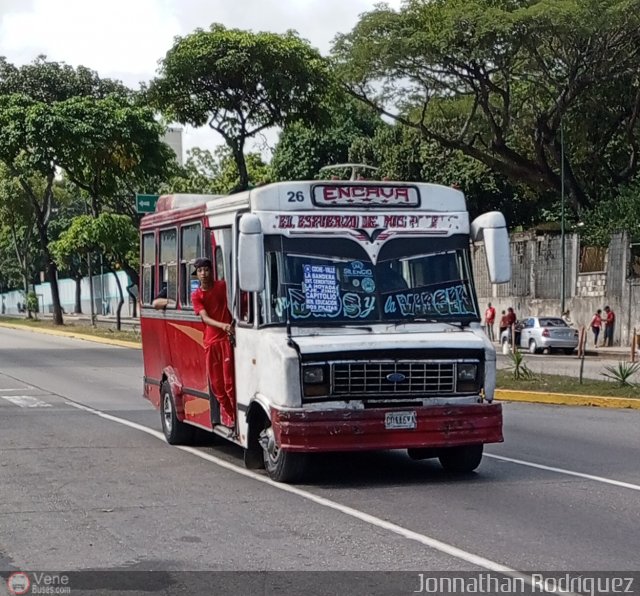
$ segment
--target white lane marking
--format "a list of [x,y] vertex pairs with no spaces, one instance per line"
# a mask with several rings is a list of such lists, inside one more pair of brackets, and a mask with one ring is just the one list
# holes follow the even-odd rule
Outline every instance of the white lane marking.
[[31,389],[35,389],[34,388],[29,386],[24,386],[26,387],[16,388],[8,388],[0,389],[0,392],[7,392],[22,391]]
[[[532,577],[524,573],[481,556],[477,555],[431,537],[413,531],[393,523],[331,500],[292,486],[275,482],[266,477],[191,447],[181,446],[172,446],[238,474],[270,486],[274,488],[297,496],[324,507],[337,511],[366,523],[386,530],[481,568],[499,573],[509,577],[521,579],[526,584],[533,587],[534,581]],[[141,425],[74,402],[65,402],[69,405],[76,408],[145,433],[166,443],[163,433]],[[560,589],[543,589],[539,583],[535,587],[546,593],[559,594],[566,596],[580,596]]]
[[597,476],[560,468],[553,467],[517,459],[491,454],[485,453],[484,456],[498,460],[557,473],[586,479],[633,490],[640,491],[640,485],[633,484],[603,477]]
[[18,406],[25,408],[48,407],[52,407],[50,404],[31,396],[11,396],[5,395],[0,397],[8,401],[13,403]]

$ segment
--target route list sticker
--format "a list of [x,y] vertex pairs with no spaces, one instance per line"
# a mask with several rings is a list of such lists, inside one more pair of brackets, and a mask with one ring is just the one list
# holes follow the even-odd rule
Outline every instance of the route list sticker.
[[313,313],[329,313],[334,314],[339,312],[341,304],[339,298],[336,269],[334,266],[304,265],[304,285],[305,301],[307,309]]

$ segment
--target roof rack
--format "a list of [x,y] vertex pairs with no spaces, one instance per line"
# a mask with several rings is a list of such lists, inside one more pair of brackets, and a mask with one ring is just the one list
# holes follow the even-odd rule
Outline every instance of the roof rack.
[[358,169],[364,169],[371,170],[376,172],[379,171],[379,168],[371,166],[365,164],[353,163],[346,163],[342,164],[338,164],[326,166],[320,168],[320,172],[328,170],[337,169],[342,169],[351,168],[350,180],[353,181],[357,180],[357,173]]

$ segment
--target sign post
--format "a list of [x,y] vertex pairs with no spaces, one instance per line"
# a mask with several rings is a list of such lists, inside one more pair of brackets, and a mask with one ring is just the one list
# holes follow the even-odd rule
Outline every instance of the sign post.
[[136,193],[136,211],[139,213],[151,213],[155,211],[156,205],[160,195],[150,194],[140,194]]

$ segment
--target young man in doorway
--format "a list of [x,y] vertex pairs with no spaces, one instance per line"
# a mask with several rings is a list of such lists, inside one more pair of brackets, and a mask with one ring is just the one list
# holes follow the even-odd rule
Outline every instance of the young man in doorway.
[[191,301],[196,315],[199,315],[205,325],[204,340],[207,374],[211,389],[220,406],[220,419],[222,424],[233,429],[235,425],[235,406],[234,371],[232,341],[234,331],[232,317],[227,305],[227,289],[226,282],[213,280],[211,260],[204,258],[199,258],[194,262],[195,272],[201,286],[192,292]]

